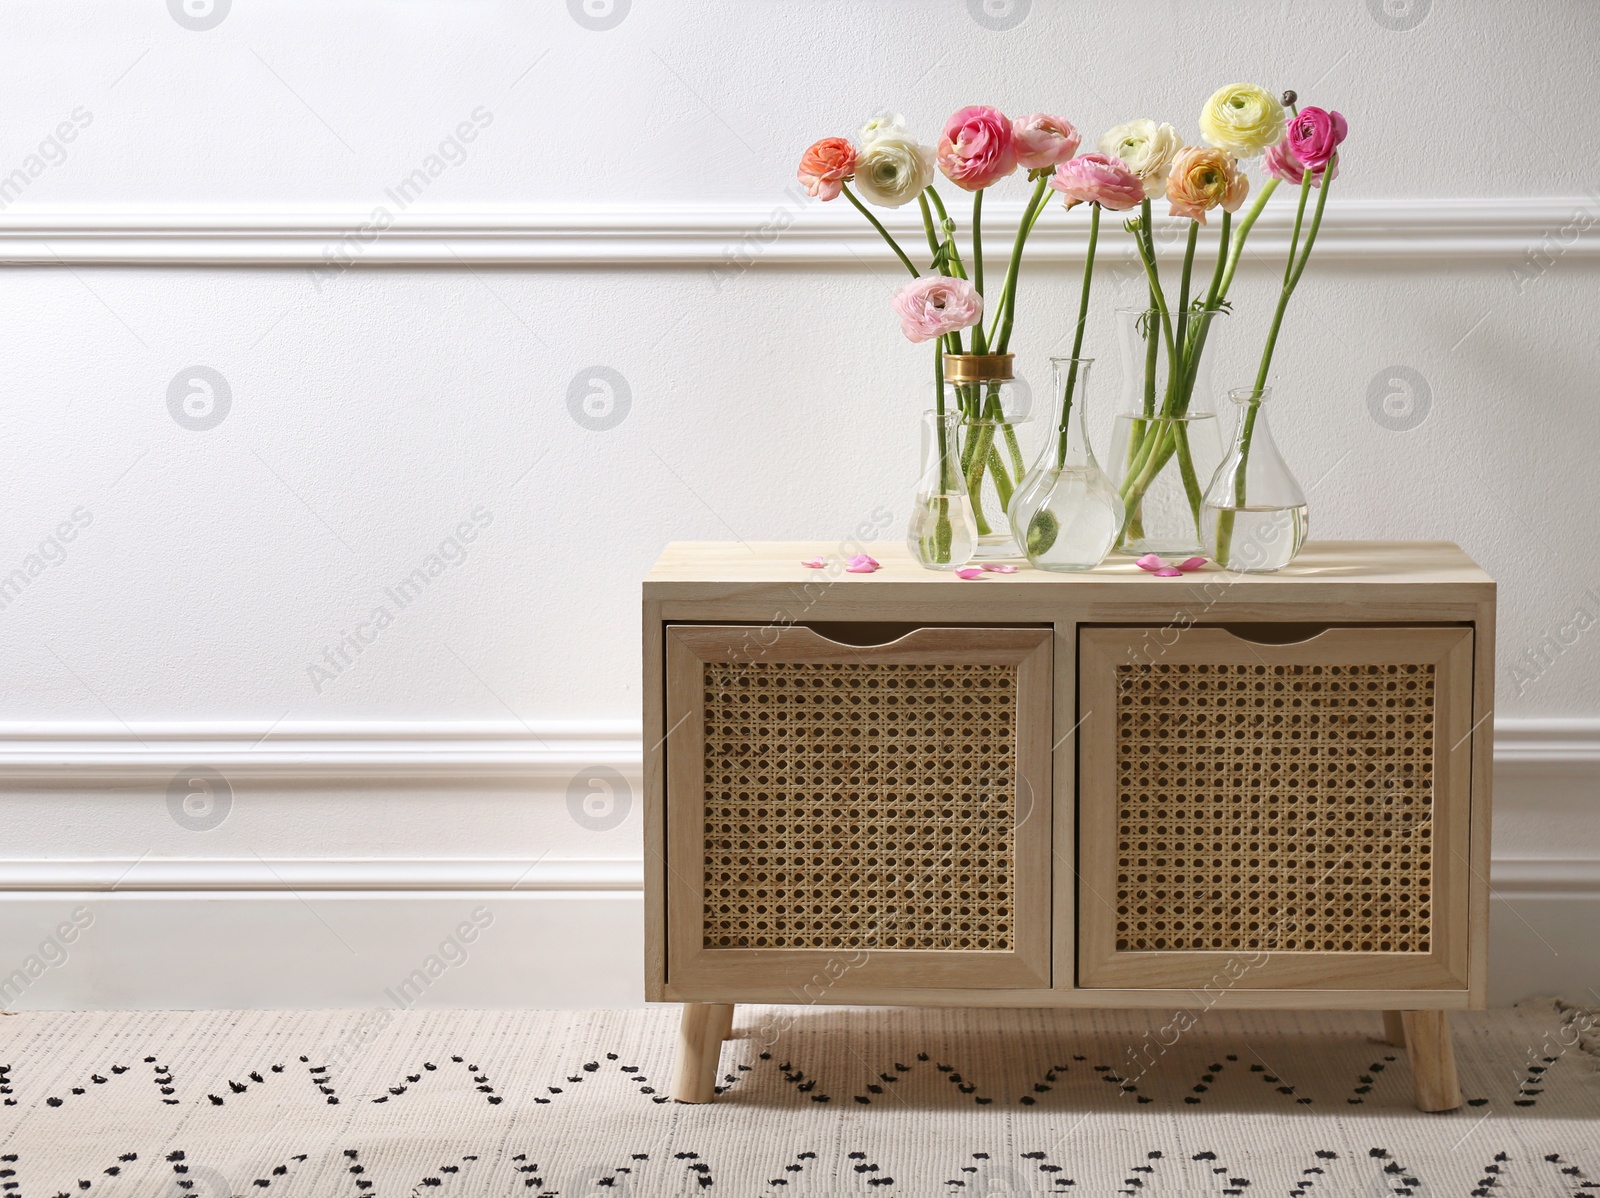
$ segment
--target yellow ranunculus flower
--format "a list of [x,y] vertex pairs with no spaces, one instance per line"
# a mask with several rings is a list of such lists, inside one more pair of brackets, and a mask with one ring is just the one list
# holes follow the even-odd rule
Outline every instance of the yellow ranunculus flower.
[[1203,138],[1212,145],[1238,157],[1254,157],[1281,141],[1285,132],[1285,109],[1278,99],[1256,84],[1239,83],[1221,87],[1206,102],[1198,119]]

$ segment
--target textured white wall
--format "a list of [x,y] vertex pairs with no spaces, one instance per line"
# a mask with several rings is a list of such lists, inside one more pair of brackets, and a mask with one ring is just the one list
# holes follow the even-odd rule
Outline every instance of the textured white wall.
[[[667,539],[842,537],[884,513],[898,538],[915,466],[916,414],[929,397],[927,352],[901,340],[886,303],[900,271],[886,252],[810,266],[735,228],[751,212],[791,223],[793,166],[805,144],[894,106],[926,137],[961,103],[1063,112],[1092,135],[1127,116],[1158,115],[1193,136],[1199,104],[1216,84],[1248,78],[1345,112],[1353,125],[1329,223],[1342,200],[1519,199],[1554,217],[1451,261],[1356,256],[1312,262],[1276,358],[1278,439],[1310,494],[1313,536],[1456,539],[1502,582],[1500,718],[1596,718],[1593,639],[1561,630],[1598,621],[1594,398],[1600,127],[1590,120],[1600,9],[1581,0],[1518,10],[1470,3],[1286,3],[1245,16],[1195,4],[1030,5],[977,1],[681,3],[212,0],[213,25],[154,0],[10,1],[0,59],[0,224],[44,228],[30,260],[52,260],[50,229],[141,214],[264,222],[326,211],[506,218],[562,208],[626,219],[732,212],[727,252],[751,265],[379,267],[237,266],[26,266],[0,272],[9,319],[0,323],[0,574],[79,514],[74,540],[0,615],[0,718],[18,739],[91,725],[136,747],[145,726],[233,720],[256,731],[380,721],[625,722],[637,719],[637,578]],[[12,780],[0,800],[7,859],[635,858],[638,813],[599,831],[571,817],[560,770],[538,782],[411,789],[239,780],[229,820],[201,834],[171,820],[164,783]],[[1554,783],[1502,785],[1496,847],[1523,861],[1600,862],[1593,768]],[[1035,382],[1071,320],[1076,265],[1043,261],[1025,271],[1015,349]],[[1265,330],[1276,262],[1247,264],[1216,362],[1219,386],[1243,381]],[[287,1001],[273,986],[166,991],[133,975],[118,989],[37,988],[28,1002]],[[1108,307],[1139,284],[1109,255],[1090,337],[1101,429],[1118,391]],[[201,365],[221,375],[232,404],[214,428],[184,428],[169,412],[169,385]],[[614,428],[583,428],[568,409],[572,385],[597,366],[621,375],[632,404]],[[1368,395],[1400,366],[1423,379],[1427,418],[1405,432],[1374,421]],[[467,521],[475,537],[403,611],[385,592],[427,562]],[[336,677],[323,654],[382,605],[396,618]],[[1519,978],[1600,978],[1581,950],[1533,966],[1518,957]],[[16,889],[0,947],[32,941],[28,892]],[[306,1001],[359,1001],[363,980],[320,993],[306,964]],[[614,990],[537,991],[550,1001],[627,998]],[[220,924],[199,920],[185,935],[200,954]],[[566,953],[556,919],[529,934]],[[456,997],[509,1002],[500,983]],[[396,189],[434,167],[420,198]]]

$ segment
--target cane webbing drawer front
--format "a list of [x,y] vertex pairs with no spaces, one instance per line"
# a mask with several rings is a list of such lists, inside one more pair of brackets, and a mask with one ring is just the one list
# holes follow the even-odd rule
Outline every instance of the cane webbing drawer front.
[[1299,644],[1257,644],[1219,628],[1191,628],[1157,650],[1145,630],[1094,628],[1080,632],[1080,701],[1086,716],[1080,751],[1080,985],[1180,985],[1465,988],[1471,676],[1471,632],[1457,627],[1330,628]]
[[924,628],[877,646],[839,644],[808,628],[766,629],[737,626],[675,626],[668,631],[668,757],[669,977],[680,984],[712,979],[763,985],[812,976],[829,960],[840,975],[829,985],[940,984],[966,986],[1047,985],[1048,953],[1050,631],[1037,629]]

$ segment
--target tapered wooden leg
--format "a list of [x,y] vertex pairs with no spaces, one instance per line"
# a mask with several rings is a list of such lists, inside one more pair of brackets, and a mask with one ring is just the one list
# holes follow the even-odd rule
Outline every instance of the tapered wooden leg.
[[1444,1011],[1427,1010],[1401,1012],[1405,1041],[1413,1075],[1415,1104],[1420,1111],[1431,1112],[1453,1110],[1462,1104],[1447,1016]]
[[1392,1046],[1402,1048],[1406,1046],[1406,1040],[1404,1028],[1403,1013],[1398,1011],[1383,1011],[1384,1029],[1384,1039]]
[[713,1101],[717,1070],[724,1033],[731,1024],[733,1006],[729,1004],[687,1003],[683,1006],[671,1098],[683,1103],[707,1103]]
[[727,1041],[733,1037],[733,1023],[735,1012],[735,1004],[726,1004],[724,1008],[726,1013],[719,1030],[720,1034],[720,1040]]

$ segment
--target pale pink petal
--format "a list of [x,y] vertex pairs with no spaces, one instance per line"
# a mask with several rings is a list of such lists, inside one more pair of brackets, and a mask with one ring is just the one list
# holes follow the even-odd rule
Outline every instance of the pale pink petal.
[[1000,563],[984,563],[982,569],[989,572],[1004,574],[1009,574],[1017,572],[1017,567],[1013,565]]
[[1177,569],[1184,572],[1196,570],[1205,565],[1208,560],[1202,557],[1190,557],[1177,565]]
[[1167,567],[1168,563],[1157,554],[1151,553],[1137,559],[1135,564],[1146,571],[1155,572]]
[[869,555],[865,553],[861,553],[851,557],[848,564],[851,566],[866,566],[872,569],[878,568],[881,564]]
[[815,557],[808,560],[802,560],[800,563],[803,567],[817,569],[825,568],[825,560],[821,557]]
[[983,577],[986,571],[982,568],[969,566],[958,569],[954,572],[959,579],[970,580],[979,579]]
[[1154,577],[1182,577],[1182,571],[1170,566],[1165,566],[1153,571]]
[[879,567],[877,563],[861,562],[845,566],[845,572],[863,574],[869,574],[875,572]]

